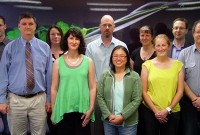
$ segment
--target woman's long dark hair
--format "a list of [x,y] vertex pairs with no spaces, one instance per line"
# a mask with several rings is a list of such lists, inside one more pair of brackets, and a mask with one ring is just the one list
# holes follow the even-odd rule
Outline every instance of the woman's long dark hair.
[[125,69],[129,68],[130,69],[131,69],[130,66],[131,68],[130,63],[130,57],[128,51],[124,46],[120,45],[119,45],[115,47],[112,52],[110,58],[110,65],[109,63],[111,70],[115,73],[116,72],[115,67],[112,60],[113,54],[115,51],[115,50],[122,49],[126,54],[127,61],[125,66],[126,68]]

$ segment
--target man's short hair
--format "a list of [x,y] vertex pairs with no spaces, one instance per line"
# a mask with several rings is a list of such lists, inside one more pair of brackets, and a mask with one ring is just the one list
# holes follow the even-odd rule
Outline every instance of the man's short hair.
[[173,27],[175,22],[177,21],[181,21],[185,23],[185,26],[187,30],[188,28],[188,20],[184,18],[176,18],[173,22],[172,26],[173,24],[172,28]]
[[33,14],[29,12],[24,12],[26,13],[22,13],[19,18],[19,23],[22,19],[27,18],[33,18],[33,19],[36,24],[36,19],[33,15]]

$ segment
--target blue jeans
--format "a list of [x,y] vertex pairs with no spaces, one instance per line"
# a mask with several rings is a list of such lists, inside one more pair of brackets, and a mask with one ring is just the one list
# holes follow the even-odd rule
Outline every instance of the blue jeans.
[[120,125],[114,125],[104,121],[104,129],[105,135],[136,135],[137,133],[137,124],[128,126]]

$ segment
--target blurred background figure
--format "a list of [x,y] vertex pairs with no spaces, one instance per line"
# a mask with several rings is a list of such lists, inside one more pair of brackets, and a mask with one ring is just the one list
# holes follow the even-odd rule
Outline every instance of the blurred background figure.
[[47,32],[46,39],[47,44],[49,44],[52,54],[53,61],[54,61],[58,58],[64,54],[64,53],[61,43],[62,45],[63,40],[62,42],[63,38],[63,33],[61,28],[55,25],[52,25],[48,30]]
[[131,39],[130,44],[126,45],[128,46],[129,53],[130,55],[133,51],[134,50],[142,46],[141,45],[141,44],[139,36],[139,29],[137,28],[134,28],[130,29],[129,33],[130,41]]
[[[58,58],[64,54],[64,52],[62,48],[63,33],[60,27],[56,26],[57,25],[52,25],[48,30],[47,32],[46,39],[47,44],[49,45],[52,53],[52,56],[53,62]],[[49,129],[50,135],[57,135],[57,126],[52,124],[51,118],[52,110],[51,111],[47,113],[47,122]]]

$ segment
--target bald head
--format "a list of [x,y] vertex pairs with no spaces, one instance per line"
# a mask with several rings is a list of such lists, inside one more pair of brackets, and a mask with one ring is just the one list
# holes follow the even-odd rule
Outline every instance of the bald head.
[[101,19],[101,23],[100,21],[101,24],[105,22],[105,21],[109,21],[110,23],[114,24],[114,20],[112,16],[108,15],[104,15]]
[[99,27],[101,31],[102,38],[110,38],[111,39],[112,38],[112,34],[114,30],[115,26],[113,18],[109,15],[104,15],[101,19],[101,21]]

